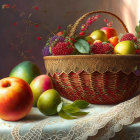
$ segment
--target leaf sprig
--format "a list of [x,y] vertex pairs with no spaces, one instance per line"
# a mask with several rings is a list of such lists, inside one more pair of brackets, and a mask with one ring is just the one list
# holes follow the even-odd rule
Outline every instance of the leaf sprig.
[[83,109],[84,109],[88,107],[89,103],[83,100],[77,100],[72,103],[64,103],[63,101],[58,105],[57,110],[59,116],[65,119],[71,120],[72,119],[77,119],[79,117],[87,115],[89,112],[84,112],[80,110]]
[[139,22],[139,26],[138,24],[135,28],[135,36],[138,38],[136,39],[140,39],[140,21]]

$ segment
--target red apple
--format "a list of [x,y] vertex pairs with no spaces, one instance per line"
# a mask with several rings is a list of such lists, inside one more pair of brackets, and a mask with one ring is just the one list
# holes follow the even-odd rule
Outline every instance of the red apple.
[[100,29],[100,30],[104,31],[107,37],[107,39],[108,39],[112,37],[117,36],[117,34],[116,30],[112,27],[104,27]]
[[37,106],[37,102],[40,95],[45,91],[49,89],[52,89],[53,88],[53,84],[51,78],[49,76],[45,75],[42,75],[38,76],[34,79],[33,80],[30,85],[33,95],[33,106],[37,107],[35,106]]
[[33,95],[29,85],[23,80],[19,78],[11,77],[6,77],[8,78],[1,79],[0,82],[0,118],[4,120],[11,121],[16,121],[24,117],[28,114],[32,107],[33,101]]

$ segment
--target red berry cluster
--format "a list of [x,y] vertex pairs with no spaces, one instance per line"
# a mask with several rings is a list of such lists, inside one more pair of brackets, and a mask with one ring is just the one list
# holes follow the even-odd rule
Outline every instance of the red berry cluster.
[[110,43],[104,43],[106,44],[98,43],[94,43],[91,49],[91,53],[96,54],[110,54],[108,53],[112,54],[113,52],[113,48]]
[[137,42],[137,38],[131,33],[127,33],[125,34],[121,37],[120,42],[128,40],[132,41]]
[[101,17],[101,15],[97,15],[95,16],[89,17],[86,22],[86,23],[81,26],[81,32],[79,34],[80,36],[84,36],[85,35],[85,31],[88,29],[91,24],[99,18]]
[[70,44],[69,42],[59,42],[51,49],[53,50],[51,50],[53,55],[69,55],[73,53],[74,49]]

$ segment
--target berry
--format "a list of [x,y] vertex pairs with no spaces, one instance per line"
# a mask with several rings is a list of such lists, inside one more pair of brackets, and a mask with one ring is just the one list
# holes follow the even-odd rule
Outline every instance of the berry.
[[140,50],[138,49],[136,49],[136,54],[140,54]]
[[62,36],[58,36],[56,35],[52,37],[49,39],[49,46],[53,47],[59,42],[64,42],[65,40],[66,39]]
[[42,40],[42,37],[37,37],[37,40]]
[[111,44],[109,43],[102,44],[101,42],[97,43],[94,43],[91,49],[91,52],[94,54],[110,54],[108,53],[112,54],[113,52],[113,48]]
[[60,42],[56,44],[52,49],[52,54],[55,55],[69,55],[73,53],[74,49],[70,44],[69,42]]
[[85,32],[80,32],[79,34],[80,36],[84,36],[85,34]]
[[73,38],[70,38],[70,40],[73,44],[74,43],[77,41]]
[[81,28],[81,31],[85,31],[85,28]]
[[56,36],[53,36],[50,40],[50,44],[56,40],[57,38],[57,41],[64,42],[65,38],[64,37],[55,35]]
[[137,40],[133,34],[131,33],[127,33],[125,34],[121,37],[120,42],[128,40],[132,41],[137,42]]
[[87,20],[87,24],[89,25],[92,24],[91,18],[90,20]]
[[42,50],[43,57],[44,56],[49,56],[50,54],[49,50],[49,46],[45,46]]

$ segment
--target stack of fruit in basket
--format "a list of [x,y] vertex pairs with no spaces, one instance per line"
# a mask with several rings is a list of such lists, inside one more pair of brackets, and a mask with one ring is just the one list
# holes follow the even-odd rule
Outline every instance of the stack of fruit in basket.
[[139,41],[140,25],[136,26],[135,33],[135,35],[131,33],[119,34],[118,36],[117,30],[112,27],[110,27],[110,25],[106,27],[102,27],[101,29],[94,30],[91,34],[87,35],[87,31],[90,25],[101,16],[97,15],[96,16],[90,17],[86,22],[86,23],[81,26],[81,32],[71,37],[69,37],[69,33],[71,29],[71,28],[69,25],[67,30],[56,33],[57,34],[50,38],[49,38],[45,46],[42,51],[43,52],[43,56],[56,55],[77,55],[82,54],[86,55],[91,54],[89,55],[98,54],[119,54],[123,55],[130,54],[138,54],[139,52]]

